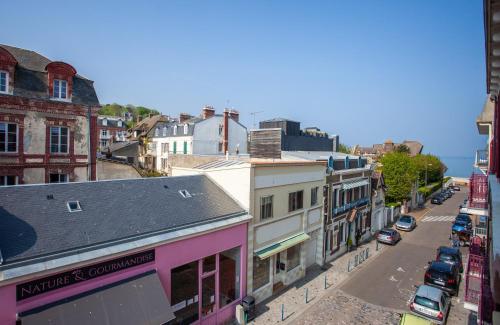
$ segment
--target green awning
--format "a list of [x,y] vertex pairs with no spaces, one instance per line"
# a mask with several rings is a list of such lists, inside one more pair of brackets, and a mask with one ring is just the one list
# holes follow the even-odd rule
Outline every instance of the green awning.
[[368,185],[369,183],[368,179],[362,179],[364,180],[359,180],[348,182],[342,184],[342,189],[351,189],[357,187]]
[[301,233],[277,243],[272,245],[269,247],[256,251],[255,254],[261,259],[265,259],[269,257],[287,249],[291,247],[301,243],[309,239],[311,237],[305,233]]

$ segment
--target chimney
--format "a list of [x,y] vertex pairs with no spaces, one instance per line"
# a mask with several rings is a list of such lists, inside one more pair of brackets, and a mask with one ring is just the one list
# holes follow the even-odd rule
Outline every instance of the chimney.
[[214,116],[215,114],[215,109],[211,106],[206,105],[206,106],[203,107],[202,112],[202,119],[204,119],[204,120]]
[[139,123],[141,120],[141,116],[139,115],[137,115],[136,118],[137,123]]
[[231,117],[234,121],[239,122],[239,112],[236,110],[233,109],[230,111]]
[[192,118],[192,116],[186,113],[180,113],[179,116],[179,123],[183,123]]
[[229,127],[228,123],[230,112],[230,110],[229,109],[225,109],[223,115],[223,150],[224,154],[227,154],[228,150],[228,127]]
[[153,115],[153,113],[149,113],[148,116],[150,119]]

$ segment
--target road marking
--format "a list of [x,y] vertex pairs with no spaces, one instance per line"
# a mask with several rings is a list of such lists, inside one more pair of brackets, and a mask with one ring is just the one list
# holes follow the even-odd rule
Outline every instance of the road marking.
[[423,222],[449,222],[454,221],[456,216],[426,216],[420,221]]
[[401,272],[405,272],[405,271],[402,267],[398,267],[397,270],[397,271]]
[[394,278],[395,277],[391,275],[390,279],[389,280],[393,282],[398,282],[398,280]]

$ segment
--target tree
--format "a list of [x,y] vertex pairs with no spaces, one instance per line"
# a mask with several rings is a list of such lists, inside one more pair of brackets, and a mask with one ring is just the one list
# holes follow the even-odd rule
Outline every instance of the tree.
[[426,180],[427,178],[427,184],[441,181],[443,177],[443,174],[446,169],[445,165],[441,161],[438,157],[430,154],[419,154],[412,158],[415,164],[417,170],[419,182],[419,186],[425,186]]
[[401,153],[410,154],[410,150],[408,146],[404,144],[401,144],[396,147],[395,151]]
[[339,142],[338,151],[339,152],[349,154],[351,153],[351,148],[348,146],[344,144],[340,143]]
[[417,169],[411,157],[404,153],[398,152],[392,152],[383,156],[381,160],[385,183],[388,189],[386,194],[389,202],[400,202],[410,197],[411,191],[414,184],[417,179]]

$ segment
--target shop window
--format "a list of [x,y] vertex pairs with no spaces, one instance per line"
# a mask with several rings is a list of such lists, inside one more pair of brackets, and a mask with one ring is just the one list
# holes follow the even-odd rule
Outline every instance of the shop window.
[[0,176],[0,186],[6,186],[17,185],[18,179],[17,181],[17,176],[10,175],[6,175],[4,176]]
[[287,249],[287,270],[289,271],[300,265],[300,251],[301,245],[299,244],[294,246]]
[[220,308],[226,306],[240,297],[240,247],[237,247],[223,252],[219,254],[219,302]]
[[214,255],[211,256],[203,258],[203,273],[208,273],[216,270],[216,256]]
[[171,270],[171,304],[176,317],[170,324],[189,324],[199,320],[198,307],[199,309],[198,288],[198,281],[199,277],[198,270],[198,260],[178,267]]
[[268,196],[264,197],[261,197],[261,220],[268,219],[273,217],[273,196]]
[[68,153],[68,128],[66,127],[50,127],[50,152],[53,153]]
[[254,290],[256,290],[260,288],[269,283],[270,273],[269,271],[270,267],[270,259],[268,258],[261,260],[258,256],[254,256],[253,261],[253,284]]
[[303,191],[301,190],[302,191],[292,192],[294,193],[289,193],[289,212],[290,212],[304,208],[303,207]]
[[215,310],[215,273],[209,276],[202,279],[202,316],[206,316],[212,314]]
[[317,204],[318,202],[318,187],[315,187],[311,189],[311,206],[313,206]]

